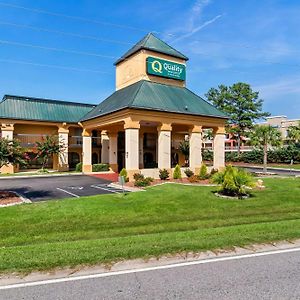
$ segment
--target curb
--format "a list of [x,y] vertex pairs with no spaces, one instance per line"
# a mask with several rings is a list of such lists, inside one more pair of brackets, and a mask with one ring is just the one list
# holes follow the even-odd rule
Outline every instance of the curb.
[[39,175],[40,174],[34,175],[27,175],[5,176],[0,176],[0,180],[17,179],[35,178],[41,178],[58,177],[71,176],[86,175],[82,173],[73,173],[69,174],[69,173],[67,174],[55,174]]

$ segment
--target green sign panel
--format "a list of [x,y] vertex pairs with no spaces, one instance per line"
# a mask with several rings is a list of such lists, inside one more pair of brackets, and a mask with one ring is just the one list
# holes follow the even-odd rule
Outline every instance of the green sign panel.
[[147,74],[173,79],[184,81],[186,77],[186,69],[185,65],[165,60],[152,57],[148,57],[146,61],[146,66]]

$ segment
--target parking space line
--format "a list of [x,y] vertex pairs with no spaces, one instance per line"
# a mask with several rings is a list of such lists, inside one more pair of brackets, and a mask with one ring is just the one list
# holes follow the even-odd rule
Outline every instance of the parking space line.
[[100,189],[114,193],[120,194],[121,193],[107,188],[106,188],[96,185],[91,185],[92,188]]
[[56,189],[66,193],[74,197],[79,198],[81,197],[75,194],[60,188],[56,188]]

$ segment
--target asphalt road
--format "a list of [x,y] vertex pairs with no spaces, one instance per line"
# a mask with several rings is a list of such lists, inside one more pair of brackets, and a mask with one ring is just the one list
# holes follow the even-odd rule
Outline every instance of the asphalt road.
[[[279,169],[271,168],[267,168],[267,170],[268,172],[283,176],[300,176],[300,170],[296,170],[290,171],[292,170]],[[241,167],[245,169],[246,169],[251,172],[262,172],[263,170],[263,168],[261,167]]]
[[295,252],[275,254],[222,261],[217,261],[201,264],[148,271],[98,278],[83,279],[72,281],[25,287],[16,287],[9,289],[0,289],[0,299],[19,299],[43,299],[47,300],[60,299],[144,299],[234,299],[300,299],[300,248]]
[[50,177],[34,178],[22,178],[0,179],[0,190],[6,190],[15,191],[21,195],[29,199],[33,202],[66,198],[78,198],[83,196],[87,196],[101,194],[105,194],[117,192],[121,192],[120,190],[108,187],[111,182],[106,180],[84,175],[71,175],[69,176]]

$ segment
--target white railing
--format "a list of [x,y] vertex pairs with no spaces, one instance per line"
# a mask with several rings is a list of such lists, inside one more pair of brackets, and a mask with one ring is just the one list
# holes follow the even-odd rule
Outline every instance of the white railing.
[[22,147],[34,147],[36,146],[36,142],[41,142],[45,139],[47,135],[39,134],[15,134],[14,137],[15,139],[19,140]]

